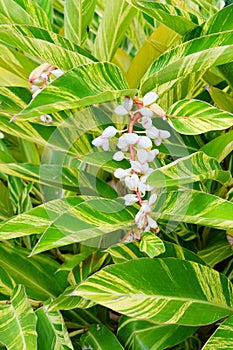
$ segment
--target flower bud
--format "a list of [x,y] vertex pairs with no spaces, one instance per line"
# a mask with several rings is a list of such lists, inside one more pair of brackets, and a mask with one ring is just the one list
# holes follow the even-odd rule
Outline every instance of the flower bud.
[[149,137],[145,136],[141,136],[139,139],[138,144],[140,148],[147,149],[152,147],[152,143]]
[[148,92],[143,98],[143,105],[146,106],[150,105],[151,104],[157,100],[158,96],[158,94],[152,91],[153,92]]
[[122,179],[129,175],[131,171],[131,169],[125,169],[127,170],[120,168],[119,168],[115,170],[114,175],[116,178],[121,179]]
[[117,106],[114,110],[114,114],[115,113],[118,115],[123,116],[128,114],[128,111],[121,105]]
[[139,139],[139,136],[135,133],[129,133],[124,135],[126,141],[128,145],[133,145],[137,143]]
[[124,153],[120,151],[116,152],[113,156],[113,160],[118,161],[120,161],[124,159],[125,157]]
[[103,137],[110,138],[115,136],[117,132],[117,129],[116,128],[112,126],[109,126],[103,131],[102,136]]
[[144,107],[142,108],[140,108],[139,111],[140,112],[142,116],[151,118],[154,114],[152,110],[148,108]]
[[132,194],[128,194],[124,196],[125,204],[127,206],[135,204],[137,201],[138,203],[138,197],[136,195]]
[[143,117],[141,122],[142,126],[146,129],[148,129],[152,127],[152,122],[151,118],[145,117]]

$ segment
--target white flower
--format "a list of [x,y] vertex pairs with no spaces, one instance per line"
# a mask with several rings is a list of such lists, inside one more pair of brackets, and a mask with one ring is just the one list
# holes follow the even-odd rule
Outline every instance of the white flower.
[[102,137],[107,138],[111,138],[115,136],[117,132],[117,129],[116,128],[112,126],[108,126],[103,132],[101,136]]
[[40,89],[37,85],[32,84],[30,87],[30,91],[33,92],[35,92]]
[[145,136],[141,136],[140,138],[139,136],[139,140],[138,143],[139,147],[144,149],[148,149],[152,147],[152,143],[149,137]]
[[139,186],[138,184],[138,189],[142,197],[144,197],[146,192],[149,191],[150,191],[154,188],[146,183],[147,179],[147,176],[141,176],[140,179]]
[[147,174],[148,170],[149,170],[149,166],[148,163],[141,164],[139,161],[132,161],[131,159],[130,163],[132,168],[135,172],[143,174]]
[[125,157],[124,153],[121,151],[116,152],[113,156],[113,159],[116,161],[120,161],[124,159]]
[[152,91],[153,92],[148,92],[143,98],[142,100],[143,104],[143,106],[147,106],[150,105],[157,100],[158,96],[158,94]]
[[114,175],[117,178],[121,180],[122,179],[123,179],[131,173],[131,169],[125,169],[119,168],[115,170]]
[[152,124],[152,122],[151,118],[145,117],[143,117],[141,121],[142,126],[146,129],[147,129],[151,128]]
[[159,230],[159,228],[157,222],[148,215],[147,217],[147,221],[148,225],[147,226],[144,230],[145,232],[149,232],[152,229],[156,231],[157,233]]
[[127,149],[129,145],[133,145],[137,143],[139,139],[139,136],[135,133],[129,133],[122,135],[118,140],[118,142],[117,147],[121,149]]
[[132,194],[128,194],[124,196],[125,204],[127,206],[132,205],[137,202],[138,202],[138,199],[137,195]]
[[140,181],[138,176],[137,174],[133,174],[130,176],[126,176],[125,179],[125,183],[128,189],[133,190],[131,191],[136,191],[138,187]]
[[115,113],[118,115],[123,116],[128,114],[128,112],[132,109],[133,105],[133,100],[130,98],[126,97],[123,101],[121,105],[117,106],[114,110],[114,114]]
[[143,201],[143,202],[139,211],[136,215],[135,218],[135,223],[137,224],[138,228],[143,230],[146,232],[150,231],[151,227],[154,230],[158,231],[158,226],[155,220],[150,217],[149,214],[150,213],[152,209],[151,207],[155,202],[157,200],[157,196],[158,195],[154,194],[147,200]]
[[144,107],[143,107],[139,109],[139,111],[143,117],[151,118],[154,114],[152,110],[148,108]]
[[43,123],[52,123],[53,122],[53,118],[49,115],[42,115],[41,114],[40,119]]
[[51,70],[51,73],[57,78],[63,75],[64,73],[64,71],[60,69],[54,69],[56,70]]

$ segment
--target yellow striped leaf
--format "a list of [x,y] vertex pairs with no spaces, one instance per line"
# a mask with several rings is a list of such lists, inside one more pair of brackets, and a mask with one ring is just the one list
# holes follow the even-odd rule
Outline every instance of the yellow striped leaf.
[[6,346],[8,350],[14,350],[23,349],[28,350],[37,348],[36,320],[36,317],[34,313],[32,308],[29,303],[23,286],[16,287],[12,296],[10,302],[0,306],[0,342]]
[[183,100],[179,101],[174,104],[168,109],[167,114],[170,123],[174,129],[182,134],[191,135],[195,135],[203,133],[208,131],[215,130],[221,130],[229,128],[233,125],[233,114],[216,108],[206,102],[191,99],[189,100]]
[[203,350],[212,350],[216,349],[221,350],[227,350],[232,348],[233,340],[233,316],[230,317],[222,322],[214,333],[205,344],[202,349]]
[[210,268],[196,263],[172,258],[158,259],[141,258],[116,265],[111,265],[103,269],[90,277],[84,282],[80,284],[72,294],[86,298],[128,316],[144,319],[150,319],[156,322],[160,323],[188,325],[202,325],[212,323],[221,318],[233,314],[233,291],[231,283],[225,276]]
[[191,155],[179,159],[171,163],[160,168],[155,169],[151,174],[148,179],[149,184],[158,188],[163,187],[177,186],[181,186],[185,184],[192,183],[198,181],[202,181],[208,179],[212,179],[218,181],[223,184],[228,184],[231,180],[231,173],[228,171],[223,171],[216,159],[208,157],[205,153],[201,152],[196,152]]

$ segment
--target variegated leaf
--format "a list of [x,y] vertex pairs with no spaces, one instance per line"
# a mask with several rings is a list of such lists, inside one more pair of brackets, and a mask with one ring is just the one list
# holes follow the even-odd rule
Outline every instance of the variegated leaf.
[[221,130],[229,128],[233,125],[233,114],[216,108],[206,102],[198,100],[182,100],[177,102],[168,109],[166,113],[168,117],[168,120],[174,129],[182,134],[191,135],[195,135],[203,133],[208,131],[215,130]]
[[212,179],[218,181],[223,184],[228,184],[231,180],[231,173],[227,171],[223,171],[221,167],[217,161],[213,158],[208,157],[205,153],[201,152],[197,152],[189,156],[181,158],[171,163],[160,168],[155,169],[149,177],[148,179],[148,183],[153,186],[157,188],[163,187],[178,186],[198,181],[202,181],[208,179]]
[[164,253],[166,249],[164,244],[162,240],[157,236],[155,234],[151,233],[147,232],[149,233],[144,233],[142,236],[139,247],[140,251],[144,252],[151,258],[155,258],[153,257],[158,256],[163,253]]
[[133,95],[136,91],[129,88],[119,68],[111,63],[106,62],[104,63],[93,63],[80,66],[69,71],[42,90],[31,102],[24,110],[17,115],[17,119],[25,119],[39,116],[43,114],[49,114],[61,110],[84,107],[113,100],[126,95]]
[[65,37],[70,40],[80,45],[85,41],[87,34],[87,29],[93,17],[96,4],[96,0],[69,0],[64,3],[64,29]]
[[120,321],[117,332],[117,334],[121,342],[127,350],[142,350],[142,345],[144,350],[164,350],[165,348],[173,346],[181,342],[192,335],[198,327],[190,327],[177,325],[173,325],[157,324],[150,320],[140,320],[123,316]]
[[87,52],[67,39],[61,37],[53,32],[40,28],[28,25],[14,25],[11,24],[7,25],[0,25],[0,41],[8,46],[11,46],[19,49],[20,51],[30,55],[33,57],[39,59],[42,63],[47,62],[63,70],[68,70],[76,66],[96,61],[96,59]]
[[211,67],[221,65],[232,61],[233,43],[233,30],[229,31],[212,34],[190,40],[173,48],[162,55],[153,63],[143,78],[141,85],[141,94],[143,95],[147,92],[153,90],[157,91],[160,85],[186,76],[191,73],[206,70]]
[[229,155],[233,150],[233,130],[231,130],[215,138],[208,143],[203,146],[200,150],[206,153],[208,156],[213,157],[217,159],[219,163]]
[[233,342],[233,316],[231,316],[221,323],[217,329],[214,333],[205,344],[202,349],[203,350],[216,350],[214,349],[222,350],[226,350],[231,349]]
[[[38,253],[52,248],[77,242],[87,242],[92,239],[91,246],[96,246],[98,240],[102,238],[105,234],[113,232],[117,230],[122,230],[132,226],[136,208],[125,208],[122,200],[112,200],[88,197],[70,197],[68,198],[51,201],[35,208],[28,212],[11,219],[10,221],[0,224],[1,230],[0,237],[6,239],[28,235],[44,233],[34,249],[32,253]],[[111,239],[113,243],[119,239],[120,231],[117,235],[116,231]]]
[[22,349],[29,350],[37,348],[36,319],[36,317],[32,308],[29,303],[23,286],[19,286],[15,288],[15,289],[10,301],[5,304],[0,306],[0,342],[6,346],[8,350],[15,350]]
[[108,0],[105,5],[104,10],[103,18],[98,30],[94,46],[94,54],[98,59],[103,60],[110,61],[114,55],[117,49],[121,43],[124,37],[125,33],[129,26],[132,20],[136,13],[136,11],[133,7],[129,6],[125,0],[118,1],[112,0]]
[[[187,261],[172,258],[156,259],[143,258],[129,261],[118,265],[111,265],[98,272],[79,285],[73,293],[73,295],[81,296],[128,316],[145,319],[151,319],[159,323],[190,325],[200,325],[212,323],[221,318],[233,314],[233,310],[232,305],[233,301],[232,286],[229,280],[223,275],[203,265]],[[181,270],[183,273],[176,273]]]
[[146,1],[127,0],[128,3],[134,6],[142,11],[159,22],[164,24],[176,32],[183,35],[198,26],[198,18],[193,14],[178,7],[173,6],[156,2]]
[[68,334],[64,320],[60,312],[58,311],[48,311],[48,305],[46,305],[38,309],[37,309],[35,313],[37,317],[37,328],[38,338],[37,342],[38,346],[38,350],[72,350],[74,349]]

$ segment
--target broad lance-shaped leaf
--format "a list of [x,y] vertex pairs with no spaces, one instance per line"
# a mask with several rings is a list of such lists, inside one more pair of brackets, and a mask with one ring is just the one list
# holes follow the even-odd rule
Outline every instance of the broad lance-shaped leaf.
[[29,55],[38,59],[43,62],[47,62],[63,70],[68,70],[79,65],[86,64],[97,60],[83,49],[67,39],[63,38],[55,33],[44,29],[28,25],[8,25],[0,25],[0,41],[8,46],[11,46],[20,50]]
[[170,191],[170,192],[161,194],[158,199],[153,210],[155,216],[157,220],[167,221],[184,222],[207,226],[225,230],[233,228],[233,203],[216,196],[210,194],[197,191],[185,190],[179,190],[177,191]]
[[45,29],[52,30],[50,22],[46,14],[40,6],[36,3],[34,1],[22,0],[19,2],[12,0],[0,0],[0,23],[7,24],[17,23],[18,24],[25,24],[32,25],[40,27],[44,27]]
[[192,335],[196,331],[197,327],[191,327],[176,325],[156,324],[155,322],[147,320],[140,320],[124,316],[121,317],[117,332],[117,335],[124,347],[129,350],[142,350],[142,345],[144,350],[164,350],[164,349],[175,345],[181,342]]
[[64,27],[65,37],[80,45],[84,42],[87,36],[87,29],[93,17],[96,4],[96,0],[69,0],[64,3]]
[[93,63],[80,66],[69,71],[49,85],[38,94],[24,110],[17,115],[17,118],[21,118],[25,119],[66,109],[84,107],[113,100],[126,95],[133,95],[136,91],[129,88],[122,74],[117,66],[107,62],[103,63]]
[[48,311],[48,306],[46,305],[38,309],[37,309],[35,313],[37,317],[38,350],[49,350],[53,349],[66,350],[73,350],[73,346],[69,337],[65,324],[63,317],[59,311]]
[[167,165],[160,168],[155,169],[149,177],[148,179],[148,183],[153,186],[157,188],[164,187],[176,186],[180,186],[197,181],[200,181],[208,179],[212,179],[220,182],[223,184],[227,184],[231,179],[231,174],[227,171],[223,171],[220,165],[214,158],[208,157],[205,153],[201,152],[196,152],[191,155],[177,160]]
[[[54,260],[45,255],[35,256],[29,258],[30,250],[17,246],[13,246],[4,244],[0,244],[0,265],[5,272],[5,274],[1,274],[1,278],[2,280],[0,289],[3,288],[1,292],[5,295],[9,295],[9,292],[15,284],[23,284],[26,289],[27,295],[32,298],[44,301],[50,297],[54,298],[61,294],[68,284],[66,280],[66,274],[60,273],[56,273],[60,265]],[[11,278],[7,278],[8,274]]]
[[29,303],[23,286],[19,286],[15,288],[15,289],[10,302],[0,306],[0,342],[6,346],[8,350],[17,350],[21,349],[30,350],[37,348],[36,319],[36,317],[32,308]]
[[221,130],[229,128],[233,125],[233,114],[216,108],[209,104],[205,102],[198,100],[194,100],[183,100],[179,101],[174,104],[168,109],[166,113],[168,117],[169,124],[177,131],[182,134],[191,135],[195,135],[203,133],[208,131],[215,130]]
[[121,43],[124,38],[125,33],[129,26],[132,20],[136,13],[136,9],[131,6],[124,0],[118,1],[112,0],[108,0],[105,4],[103,16],[102,20],[98,29],[97,35],[95,40],[94,49],[94,54],[98,59],[103,60],[110,61],[113,57],[117,49]]
[[158,323],[162,323],[188,325],[202,325],[212,323],[221,318],[229,315],[233,315],[233,292],[231,283],[225,276],[210,268],[203,265],[192,262],[172,258],[158,259],[143,258],[129,261],[118,265],[110,265],[90,277],[84,282],[79,285],[73,293],[73,295],[81,296],[128,316],[145,319],[151,319]]
[[[77,242],[84,242],[96,238],[101,238],[106,234],[132,226],[136,212],[136,208],[125,208],[123,200],[112,200],[90,197],[81,197],[77,196],[48,202],[31,210],[26,213],[17,216],[8,221],[1,223],[0,228],[1,231],[0,236],[1,239],[9,239],[27,235],[44,233],[32,253],[36,253],[56,247]],[[115,233],[112,244],[119,235]]]
[[108,328],[101,324],[93,324],[88,327],[88,332],[81,336],[80,342],[83,350],[84,349],[93,349],[110,350],[108,349],[117,350],[124,350],[124,349],[116,337]]
[[203,350],[212,350],[216,349],[221,350],[227,350],[232,348],[233,340],[233,316],[231,316],[220,324],[220,325],[214,333],[205,344],[202,349]]
[[232,61],[233,45],[233,31],[227,31],[222,33],[217,33],[194,39],[177,46],[159,57],[151,66],[143,78],[141,85],[141,94],[143,95],[147,92],[153,90],[159,91],[159,87],[163,84],[179,78],[183,78],[192,72],[192,73],[205,70],[213,66],[217,66]]
[[208,143],[203,146],[200,150],[206,153],[208,156],[213,157],[217,159],[219,163],[229,155],[233,150],[233,130],[231,130],[215,138]]
[[154,258],[154,257],[159,255],[165,252],[165,246],[162,240],[157,236],[153,233],[147,232],[143,234],[142,235],[142,236],[139,247],[140,251],[141,251],[147,254],[150,258]]
[[157,3],[159,2],[145,1],[127,0],[128,3],[131,4],[151,17],[164,24],[176,32],[183,35],[198,26],[198,19],[195,15],[177,7],[165,4]]

